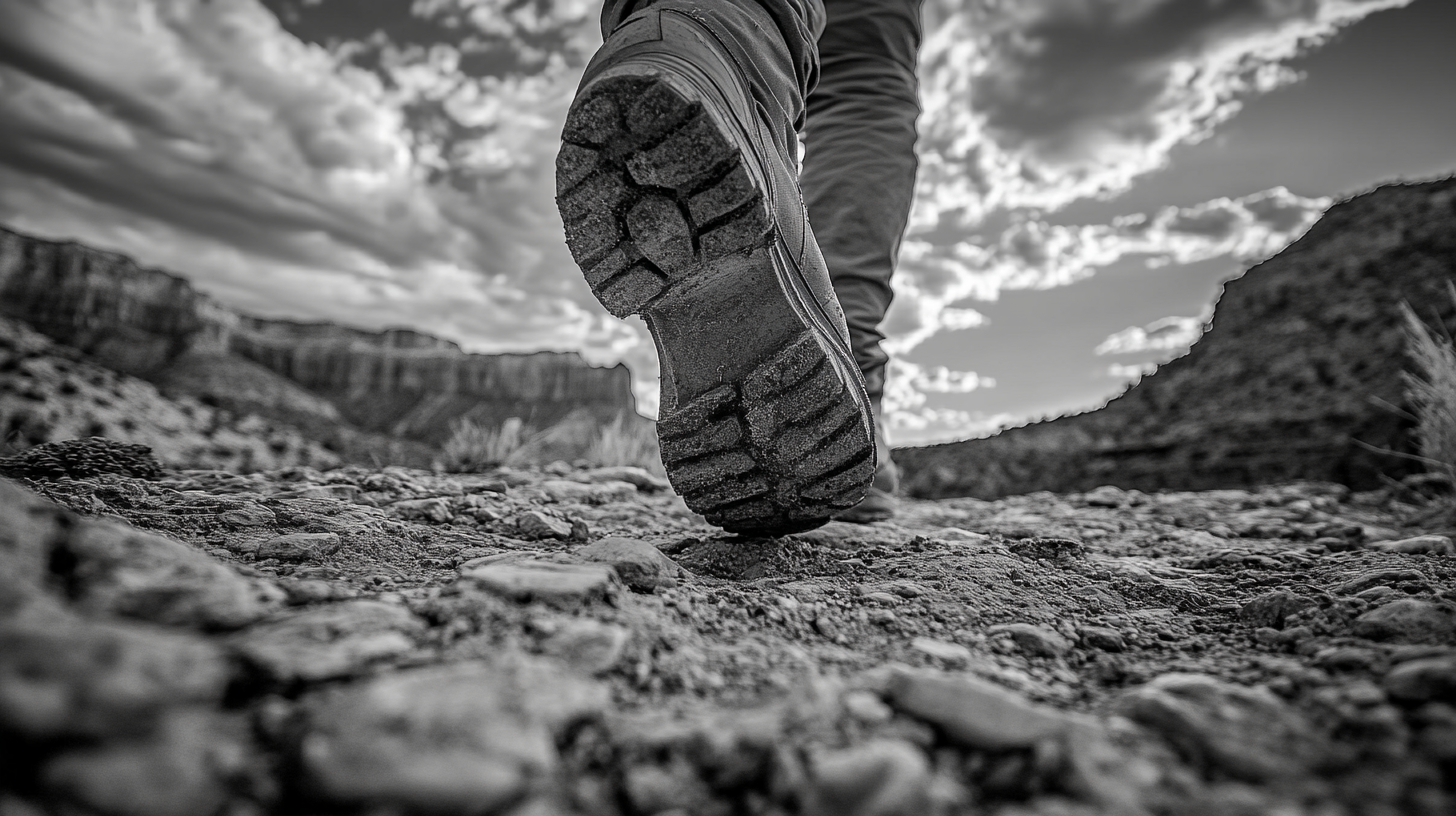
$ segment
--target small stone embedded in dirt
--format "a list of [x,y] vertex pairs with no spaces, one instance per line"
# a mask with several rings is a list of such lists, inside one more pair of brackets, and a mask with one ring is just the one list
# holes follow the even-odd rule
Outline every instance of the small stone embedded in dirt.
[[462,572],[462,580],[499,595],[524,603],[535,601],[578,603],[604,598],[611,593],[616,583],[616,575],[610,566],[596,564],[564,564],[529,560],[510,563],[496,562]]
[[952,542],[976,543],[990,541],[990,536],[986,534],[967,530],[957,527],[943,527],[933,532],[930,537],[934,539]]
[[600,674],[609,671],[619,663],[630,637],[630,631],[624,627],[585,618],[577,618],[567,622],[542,643],[543,652],[558,657],[583,674]]
[[532,510],[515,515],[513,522],[517,534],[522,540],[532,541],[552,539],[563,540],[570,538],[573,526],[567,522],[538,510]]
[[1083,554],[1085,547],[1080,541],[1062,538],[1044,538],[1030,537],[1011,542],[1008,546],[1012,553],[1029,559],[1044,560],[1057,560],[1077,557]]
[[1127,647],[1124,638],[1117,630],[1105,627],[1087,626],[1079,629],[1078,634],[1082,642],[1086,645],[1106,652],[1121,652]]
[[267,540],[259,545],[255,555],[260,559],[274,559],[286,562],[304,562],[320,559],[338,552],[343,545],[337,533],[328,532],[320,533],[290,533]]
[[1368,548],[1386,552],[1413,554],[1443,555],[1445,556],[1456,555],[1456,545],[1449,536],[1439,535],[1425,535],[1415,537],[1371,543]]
[[687,572],[655,546],[642,540],[612,536],[574,551],[574,556],[588,561],[610,565],[629,588],[639,592],[649,592],[676,587],[679,579]]
[[1048,657],[1058,657],[1071,651],[1072,645],[1065,637],[1049,629],[1029,623],[1019,622],[989,627],[986,631],[989,636],[1008,635],[1019,649],[1029,655]]
[[894,715],[893,711],[878,695],[862,690],[854,690],[845,693],[841,699],[841,703],[848,714],[856,720],[867,725],[878,725],[889,721]]
[[1407,703],[1443,702],[1456,704],[1456,655],[1411,660],[1399,664],[1387,672],[1383,680],[1383,688],[1392,698]]
[[929,670],[896,669],[892,674],[887,687],[887,699],[893,708],[934,725],[953,741],[968,748],[983,750],[1003,750],[1029,747],[1041,740],[1064,731],[1069,724],[1065,717],[1055,710],[1032,704],[1016,693],[984,680],[967,675],[955,675]]
[[1266,689],[1238,686],[1207,675],[1169,673],[1123,693],[1114,704],[1115,710],[1161,735],[1190,760],[1210,772],[1221,772],[1251,782],[1298,777],[1323,760],[1322,739],[1304,717]]
[[255,502],[247,502],[241,505],[231,508],[222,513],[221,519],[224,524],[233,527],[250,527],[265,526],[275,524],[277,520],[276,513],[264,506]]
[[353,676],[376,662],[401,655],[414,647],[412,636],[423,630],[423,623],[402,606],[370,600],[351,600],[317,608],[285,613],[277,618],[254,625],[239,635],[234,642],[235,649],[252,666],[274,682],[285,683],[301,681],[312,682]]
[[1340,595],[1353,595],[1377,586],[1391,586],[1405,582],[1426,582],[1426,576],[1419,571],[1408,569],[1386,569],[1382,570],[1373,570],[1351,577],[1334,587],[1332,591]]
[[190,816],[219,812],[247,770],[250,759],[249,725],[245,716],[192,708],[175,708],[160,716],[148,736],[66,751],[47,761],[40,772],[40,785],[67,812],[114,814],[121,816]]
[[1315,602],[1310,599],[1298,596],[1291,592],[1280,590],[1262,595],[1244,605],[1239,612],[1240,619],[1255,627],[1270,627],[1276,629],[1283,629],[1286,618],[1296,613],[1315,606]]
[[567,726],[605,707],[610,700],[605,688],[562,671],[558,663],[509,655],[498,663],[473,662],[403,671],[359,684],[316,694],[302,701],[307,713],[305,731],[297,750],[304,790],[313,799],[327,803],[411,813],[492,813],[549,784],[559,762],[555,741]]
[[389,505],[388,509],[404,520],[424,521],[442,524],[449,523],[454,517],[454,512],[446,498],[423,498],[397,501]]
[[954,666],[961,666],[970,662],[973,656],[971,651],[963,645],[927,637],[917,637],[912,640],[910,645],[911,649]]
[[903,740],[877,739],[850,748],[820,751],[811,756],[809,766],[810,786],[804,797],[801,812],[807,816],[920,816],[930,810],[930,766],[924,752]]
[[128,623],[81,622],[64,617],[29,623],[15,622],[0,624],[0,731],[17,738],[41,741],[96,739],[145,733],[162,710],[175,705],[219,704],[230,678],[230,667],[219,647],[195,635],[163,631]]
[[1402,597],[1363,614],[1354,621],[1351,631],[1355,636],[1373,640],[1412,644],[1450,644],[1456,641],[1456,605]]
[[632,466],[610,466],[591,469],[580,473],[579,476],[587,481],[595,483],[614,482],[623,482],[631,484],[639,490],[651,492],[663,492],[671,489],[671,485],[665,477],[655,475],[640,467]]

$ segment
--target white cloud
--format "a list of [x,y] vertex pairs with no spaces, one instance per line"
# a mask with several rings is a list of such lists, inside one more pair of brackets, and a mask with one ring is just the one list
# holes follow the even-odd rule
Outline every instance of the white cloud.
[[1149,362],[1138,364],[1129,364],[1113,363],[1108,367],[1106,372],[1108,376],[1120,379],[1138,380],[1142,377],[1157,370],[1158,364],[1154,362]]
[[1200,338],[1205,328],[1205,317],[1165,317],[1142,327],[1130,327],[1109,336],[1095,348],[1096,355],[1145,353],[1151,351],[1166,352],[1186,349]]

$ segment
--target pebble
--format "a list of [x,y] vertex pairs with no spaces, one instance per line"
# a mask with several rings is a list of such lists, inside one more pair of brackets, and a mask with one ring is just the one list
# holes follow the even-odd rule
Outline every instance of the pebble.
[[1122,693],[1113,703],[1115,711],[1158,733],[1194,762],[1210,772],[1222,772],[1253,783],[1295,777],[1309,772],[1323,757],[1320,738],[1302,716],[1266,689],[1235,685],[1204,674],[1170,673]]
[[1066,638],[1051,630],[1029,623],[1020,622],[989,627],[986,631],[989,636],[1008,635],[1021,651],[1032,656],[1056,657],[1064,655],[1071,650],[1072,645]]
[[857,721],[867,725],[878,725],[888,722],[893,716],[893,710],[877,695],[868,691],[854,690],[845,693],[841,698],[841,702],[846,712]]
[[1393,698],[1408,703],[1443,702],[1456,703],[1456,655],[1411,660],[1400,664],[1388,671],[1383,680],[1384,690]]
[[560,763],[554,741],[569,725],[604,708],[610,700],[606,688],[561,670],[560,663],[508,654],[494,663],[475,662],[401,671],[360,684],[306,697],[306,730],[297,748],[301,787],[312,798],[347,807],[409,813],[494,813],[547,782]]
[[1456,555],[1456,546],[1450,537],[1442,535],[1425,535],[1389,541],[1373,542],[1367,548],[1385,552],[1415,554],[1444,555]]
[[402,500],[389,505],[389,509],[405,520],[423,521],[444,524],[449,523],[454,517],[454,513],[448,501],[443,498],[422,498]]
[[146,739],[120,741],[65,751],[46,762],[39,773],[41,787],[60,804],[59,811],[107,814],[117,816],[190,816],[220,812],[237,780],[246,770],[249,759],[246,718],[240,715],[226,715],[198,709],[172,709],[158,718]]
[[588,561],[611,565],[626,585],[635,591],[649,593],[662,589],[670,589],[677,586],[679,579],[686,576],[686,571],[654,545],[646,541],[622,537],[611,537],[595,542],[573,552],[575,556]]
[[271,510],[254,502],[248,502],[242,505],[223,512],[220,517],[221,522],[230,527],[251,527],[271,525],[276,523],[276,514]]
[[1121,652],[1125,650],[1126,646],[1124,638],[1117,630],[1105,627],[1088,626],[1079,628],[1078,634],[1084,644],[1103,651],[1114,652]]
[[965,747],[978,750],[1004,750],[1029,747],[1041,740],[1064,731],[1068,722],[1065,717],[1053,709],[1035,705],[1013,692],[979,678],[927,670],[912,670],[896,668],[891,675],[887,687],[888,701],[893,708],[926,721],[940,729],[948,738]]
[[1382,585],[1394,585],[1408,581],[1426,582],[1426,576],[1416,570],[1404,569],[1385,569],[1368,571],[1352,577],[1337,585],[1333,589],[1334,594],[1353,595],[1370,588]]
[[558,502],[570,502],[588,504],[599,504],[615,501],[631,500],[638,490],[632,483],[612,481],[588,483],[559,479],[542,481],[537,487],[552,500]]
[[572,524],[538,510],[531,510],[516,515],[513,520],[517,535],[524,540],[532,541],[549,539],[564,540],[570,538],[572,533]]
[[912,639],[910,646],[913,650],[953,665],[964,665],[970,662],[973,655],[969,648],[959,644],[926,637],[917,637]]
[[624,627],[587,618],[577,618],[564,623],[558,630],[542,643],[544,653],[559,657],[582,674],[601,674],[609,671],[619,663],[630,638],[630,631]]
[[338,534],[330,532],[318,533],[292,533],[278,536],[260,544],[256,552],[256,557],[260,559],[274,559],[286,562],[303,562],[322,559],[339,551],[343,545]]
[[593,483],[625,482],[640,490],[651,492],[663,492],[671,489],[671,485],[665,477],[655,475],[640,467],[632,466],[608,466],[580,472],[579,477]]
[[577,603],[602,598],[608,595],[616,583],[616,577],[612,568],[599,564],[563,564],[540,561],[494,562],[462,572],[462,579],[493,593],[524,603],[536,600]]
[[1240,619],[1254,627],[1270,627],[1276,629],[1283,629],[1286,618],[1296,613],[1315,606],[1315,602],[1288,591],[1281,590],[1265,594],[1244,605],[1239,612]]
[[220,648],[191,634],[162,631],[127,623],[84,622],[53,616],[38,620],[0,625],[0,731],[30,740],[95,739],[145,732],[159,710],[174,705],[220,703],[232,670]]
[[903,740],[877,739],[850,748],[818,751],[809,757],[810,783],[804,796],[801,811],[806,816],[920,816],[930,810],[930,764],[921,750]]
[[424,630],[424,623],[402,606],[370,600],[351,600],[292,613],[251,627],[235,638],[233,645],[239,655],[265,676],[278,683],[311,682],[354,676],[374,663],[404,654],[414,647],[412,636]]
[[1405,598],[1391,602],[1360,615],[1353,624],[1352,632],[1355,636],[1373,640],[1412,644],[1426,643],[1439,644],[1451,643],[1456,637],[1456,605]]

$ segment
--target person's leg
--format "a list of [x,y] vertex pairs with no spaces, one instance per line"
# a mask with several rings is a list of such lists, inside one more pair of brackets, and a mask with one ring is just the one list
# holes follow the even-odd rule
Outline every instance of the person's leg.
[[[916,66],[921,37],[920,0],[825,0],[826,25],[819,41],[820,79],[807,101],[806,152],[801,181],[808,211],[848,324],[853,350],[878,413],[888,356],[880,346],[884,336],[878,328],[892,300],[891,277],[911,206],[917,167],[915,152],[919,108]],[[880,468],[875,486],[886,493],[895,490],[895,474],[881,430]]]
[[570,249],[594,294],[615,315],[641,314],[657,344],[662,367],[662,409],[657,428],[667,475],[690,507],[731,532],[781,533],[811,528],[860,502],[874,477],[876,448],[870,403],[823,257],[810,231],[798,183],[796,126],[804,112],[804,94],[816,79],[812,35],[821,7],[813,0],[654,0],[607,8],[605,45],[588,66],[566,121],[557,166],[557,199]]

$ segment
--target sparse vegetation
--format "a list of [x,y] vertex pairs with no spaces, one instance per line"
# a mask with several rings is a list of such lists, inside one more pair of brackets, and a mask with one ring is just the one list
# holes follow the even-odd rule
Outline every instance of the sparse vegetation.
[[612,422],[600,427],[592,441],[585,458],[599,466],[636,466],[658,473],[663,473],[658,443],[652,426],[644,422],[630,422],[625,415],[619,414]]
[[[1442,331],[1427,326],[1407,303],[1402,303],[1402,311],[1405,321],[1407,348],[1414,369],[1403,374],[1407,397],[1417,420],[1415,435],[1420,456],[1431,471],[1447,478],[1449,484],[1456,485],[1456,343]],[[1447,283],[1450,296],[1456,304],[1456,284]]]
[[484,471],[499,466],[532,435],[519,417],[511,417],[497,427],[484,426],[467,417],[461,417],[451,422],[451,437],[443,447],[440,467],[447,472],[467,473]]

